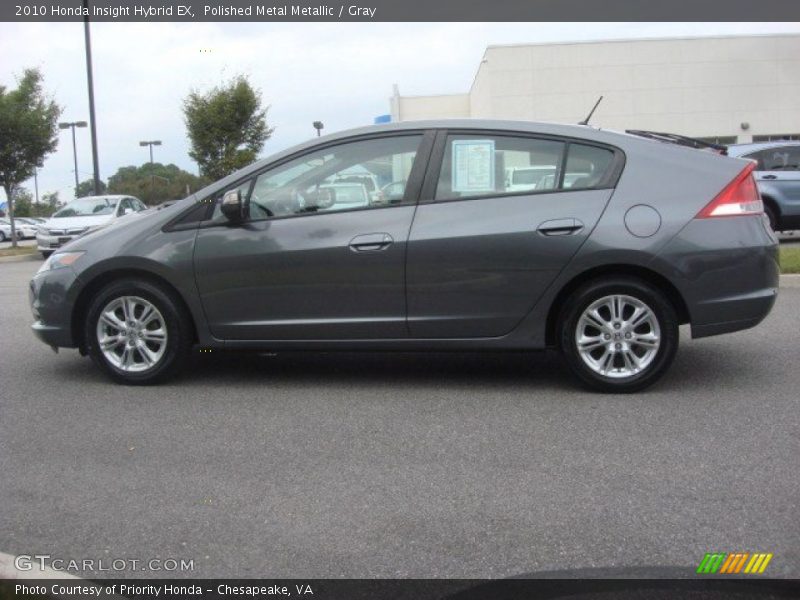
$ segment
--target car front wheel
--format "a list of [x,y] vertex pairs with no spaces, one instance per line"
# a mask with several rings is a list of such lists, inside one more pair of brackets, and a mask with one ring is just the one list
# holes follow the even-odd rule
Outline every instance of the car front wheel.
[[562,354],[571,370],[588,386],[599,391],[626,393],[642,390],[656,382],[668,369],[676,352],[679,338],[678,321],[674,308],[662,292],[646,283],[636,279],[619,277],[607,280],[591,282],[574,293],[563,310],[559,325],[559,341]]
[[88,310],[84,335],[87,350],[93,361],[114,379],[125,384],[150,384],[159,382],[175,374],[183,364],[190,352],[192,340],[191,325],[174,294],[147,280],[127,279],[109,284],[98,293]]

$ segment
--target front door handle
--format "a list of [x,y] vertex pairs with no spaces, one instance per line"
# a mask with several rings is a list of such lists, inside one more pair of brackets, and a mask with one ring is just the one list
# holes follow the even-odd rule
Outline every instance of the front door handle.
[[570,235],[582,230],[584,226],[582,222],[573,218],[568,218],[564,219],[550,220],[540,224],[536,230],[541,234],[547,236],[553,236]]
[[387,233],[375,233],[359,235],[352,239],[349,244],[350,249],[355,252],[372,252],[386,250],[393,242],[393,238]]
[[778,178],[776,175],[770,174],[766,174],[768,175],[763,175],[762,174],[761,179],[766,180],[774,180]]

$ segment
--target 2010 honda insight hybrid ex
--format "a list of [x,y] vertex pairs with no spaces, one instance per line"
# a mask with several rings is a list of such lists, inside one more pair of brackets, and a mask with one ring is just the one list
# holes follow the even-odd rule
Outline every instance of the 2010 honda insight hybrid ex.
[[454,120],[414,122],[368,127],[318,138],[251,165],[179,202],[78,238],[52,255],[29,284],[35,334],[52,347],[77,347],[119,383],[155,383],[176,372],[194,347],[266,350],[524,350],[557,347],[575,376],[596,390],[618,392],[638,391],[655,382],[669,367],[678,346],[679,324],[690,324],[693,338],[747,329],[762,321],[775,303],[779,274],[776,238],[768,226],[749,162],[651,139],[579,126],[507,121]]

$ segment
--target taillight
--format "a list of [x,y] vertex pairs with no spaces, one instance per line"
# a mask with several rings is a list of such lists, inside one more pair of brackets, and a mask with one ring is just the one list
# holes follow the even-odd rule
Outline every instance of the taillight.
[[733,216],[754,215],[763,213],[763,204],[752,173],[756,166],[754,162],[747,166],[706,206],[697,214],[697,218],[707,218]]

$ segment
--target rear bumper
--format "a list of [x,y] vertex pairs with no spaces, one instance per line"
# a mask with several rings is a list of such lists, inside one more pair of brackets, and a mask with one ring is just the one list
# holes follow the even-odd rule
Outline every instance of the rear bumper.
[[659,270],[669,274],[671,281],[678,287],[689,313],[693,337],[697,338],[743,330],[759,324],[770,312],[777,298],[780,271],[778,253],[778,240],[768,227],[765,217],[729,217],[724,218],[692,220],[655,258]]

